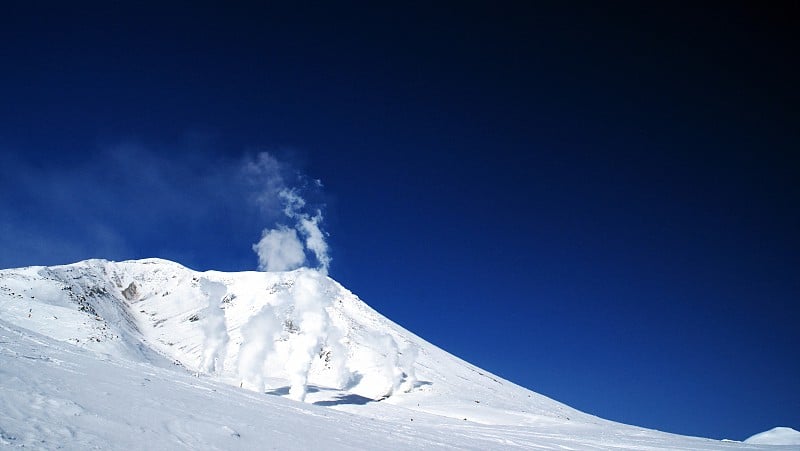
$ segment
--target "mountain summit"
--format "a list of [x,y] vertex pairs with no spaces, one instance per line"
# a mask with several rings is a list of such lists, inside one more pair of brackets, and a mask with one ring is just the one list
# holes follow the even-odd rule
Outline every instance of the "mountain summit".
[[331,278],[308,268],[285,272],[198,272],[164,259],[117,262],[89,260],[69,265],[1,270],[0,278],[0,444],[49,448],[192,448],[221,449],[265,447],[284,448],[496,448],[757,449],[750,445],[678,436],[606,421],[576,410],[489,373],[443,351],[381,315]]

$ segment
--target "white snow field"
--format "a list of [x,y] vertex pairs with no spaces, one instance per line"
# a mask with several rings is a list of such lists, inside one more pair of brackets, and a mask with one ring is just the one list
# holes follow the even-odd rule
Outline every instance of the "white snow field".
[[[168,260],[150,259],[121,262],[91,260],[63,266],[0,270],[0,447],[44,449],[408,449],[697,450],[798,449],[797,441],[775,446],[768,436],[745,443],[680,436],[607,421],[576,410],[507,381],[451,355],[386,319],[328,276],[307,268],[288,272],[196,272]],[[781,440],[792,436],[791,429],[779,433]]]

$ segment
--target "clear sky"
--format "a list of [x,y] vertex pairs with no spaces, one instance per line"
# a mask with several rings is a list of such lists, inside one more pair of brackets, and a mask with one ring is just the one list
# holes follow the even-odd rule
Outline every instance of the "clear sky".
[[239,170],[264,150],[280,160],[286,173],[300,172],[310,204],[322,208],[332,259],[330,274],[388,317],[452,353],[526,387],[601,417],[677,433],[736,439],[779,425],[800,429],[800,186],[800,124],[798,6],[727,2],[711,6],[679,6],[674,2],[560,2],[400,4],[378,7],[370,3],[323,5],[309,3],[295,8],[161,3],[123,8],[119,2],[54,4],[6,1],[0,19],[0,267],[67,263],[94,257],[113,260],[162,256],[196,269],[253,270],[259,262],[251,247],[279,215],[256,205],[257,190]]

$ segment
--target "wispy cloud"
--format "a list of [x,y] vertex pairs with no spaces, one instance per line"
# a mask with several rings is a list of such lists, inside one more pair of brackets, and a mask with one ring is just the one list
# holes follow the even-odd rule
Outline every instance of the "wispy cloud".
[[321,189],[321,183],[291,169],[267,152],[261,152],[254,158],[247,161],[243,167],[243,172],[256,190],[253,198],[263,211],[274,211],[278,209],[283,212],[283,218],[279,219],[271,227],[263,229],[260,241],[252,246],[259,258],[259,268],[268,271],[283,271],[305,266],[308,259],[306,253],[312,254],[317,264],[316,269],[326,275],[331,262],[327,240],[327,234],[322,227],[323,219],[322,207],[312,208],[304,197],[304,192]]
[[207,150],[164,149],[129,143],[121,143],[96,151],[77,154],[74,159],[61,158],[57,161],[38,155],[29,155],[4,148],[0,155],[0,248],[0,267],[67,263],[88,258],[124,259],[154,257],[175,259],[187,265],[218,269],[246,269],[251,240],[260,237],[255,247],[259,269],[273,271],[290,269],[307,265],[326,273],[331,260],[323,224],[323,206],[310,201],[320,193],[322,183],[305,176],[291,165],[266,152],[230,155]]

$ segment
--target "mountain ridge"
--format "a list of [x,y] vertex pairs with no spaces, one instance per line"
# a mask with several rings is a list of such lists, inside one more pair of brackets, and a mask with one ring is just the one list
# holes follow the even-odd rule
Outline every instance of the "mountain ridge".
[[[150,259],[115,262],[93,259],[67,265],[0,270],[0,315],[6,323],[79,347],[107,359],[123,360],[227,384],[235,390],[248,389],[256,395],[278,395],[356,415],[389,422],[421,416],[435,422],[461,421],[474,427],[498,428],[508,434],[537,437],[537,433],[552,429],[597,441],[611,430],[625,443],[636,444],[636,436],[645,436],[666,447],[648,445],[640,449],[671,449],[669,437],[681,437],[615,423],[589,415],[505,380],[443,351],[381,315],[336,281],[308,268],[285,272],[243,272],[195,271],[169,260]],[[729,444],[703,439],[680,438],[691,442],[699,449],[728,449]],[[551,437],[542,444],[562,440]]]

